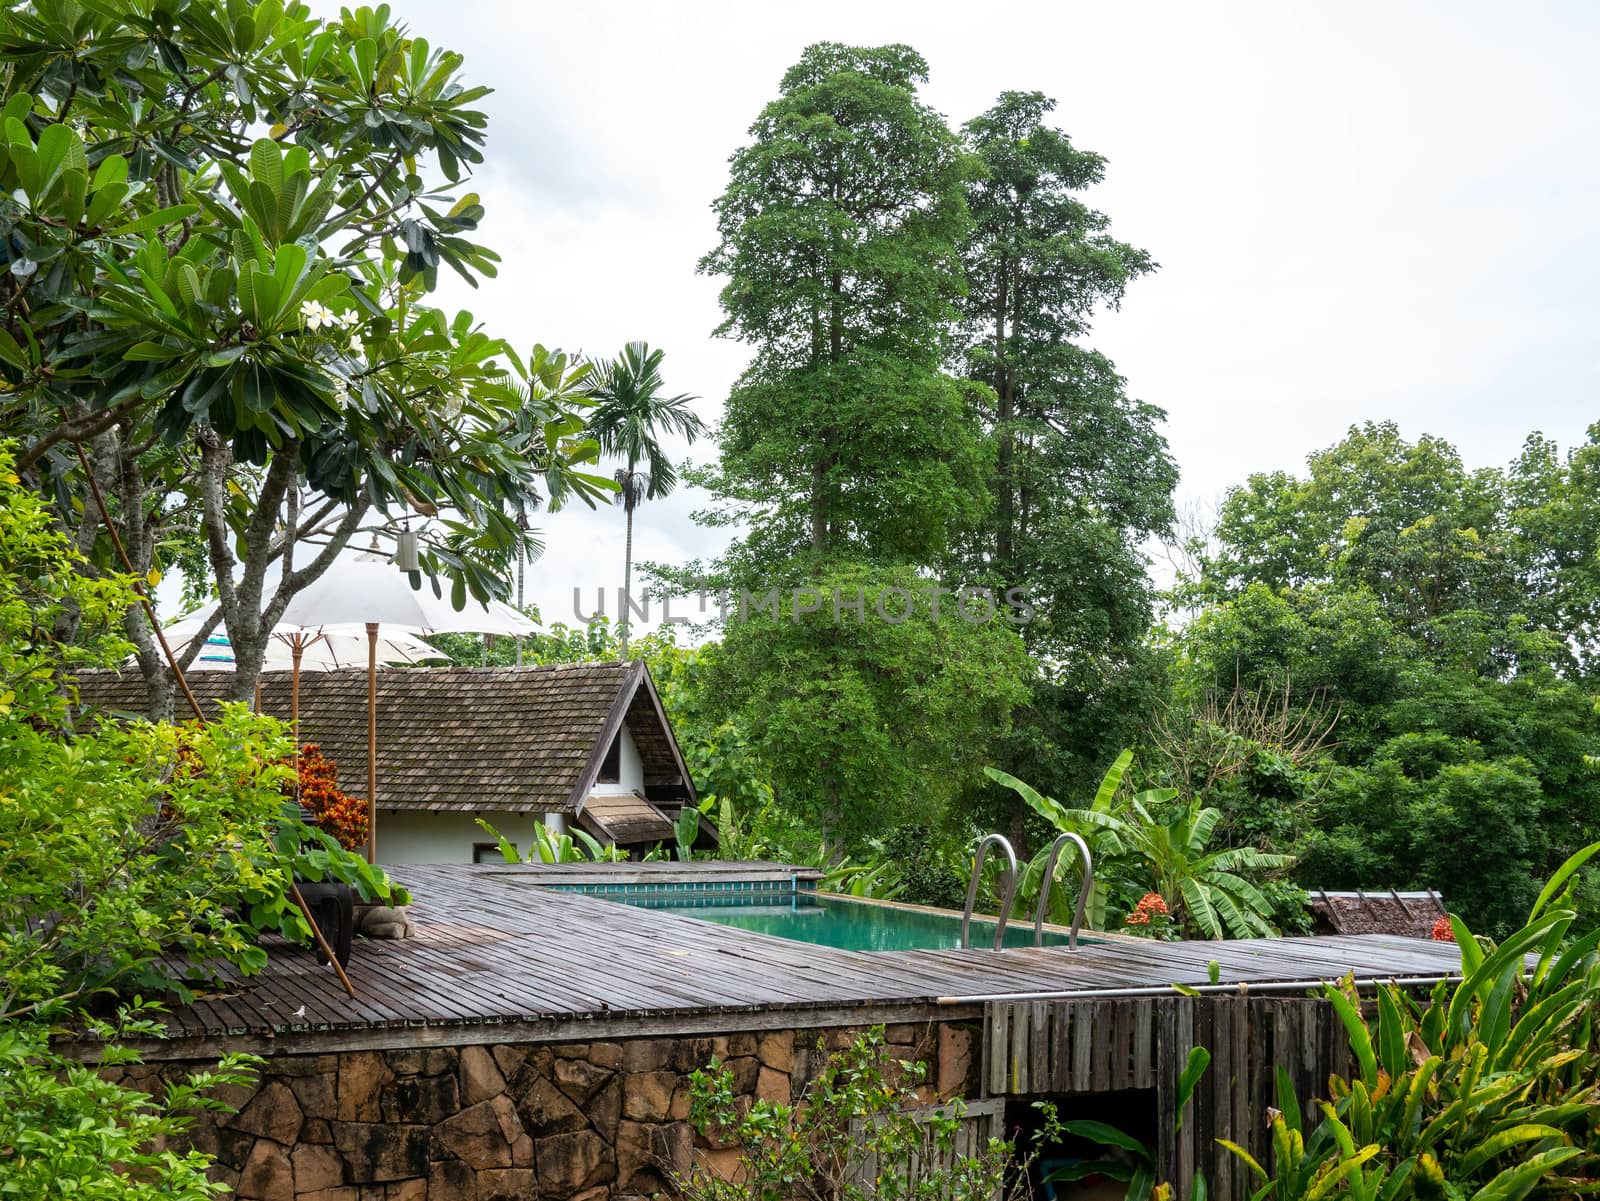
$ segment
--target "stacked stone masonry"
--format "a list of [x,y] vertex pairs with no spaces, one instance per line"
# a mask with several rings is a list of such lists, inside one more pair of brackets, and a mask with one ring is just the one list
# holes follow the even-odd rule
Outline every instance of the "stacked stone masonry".
[[[689,1122],[688,1075],[716,1058],[728,1065],[740,1099],[788,1102],[801,1097],[832,1051],[848,1045],[860,1029],[834,1029],[533,1045],[509,1044],[273,1056],[254,1087],[227,1098],[237,1112],[197,1123],[190,1142],[218,1159],[213,1174],[246,1201],[630,1201],[672,1192],[672,1180],[694,1163],[712,1172],[732,1172],[738,1153],[697,1136]],[[975,1032],[965,1025],[890,1026],[886,1035],[897,1058],[924,1063],[927,1101],[972,1095]],[[120,1078],[147,1089],[205,1064],[172,1062],[122,1069]]]

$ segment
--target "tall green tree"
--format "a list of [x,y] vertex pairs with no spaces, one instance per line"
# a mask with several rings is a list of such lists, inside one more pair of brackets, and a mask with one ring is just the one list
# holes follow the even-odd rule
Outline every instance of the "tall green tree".
[[979,512],[982,451],[974,432],[971,393],[941,372],[955,300],[964,288],[956,246],[969,226],[963,186],[974,168],[945,123],[915,92],[927,76],[927,62],[906,45],[859,48],[824,42],[808,47],[750,129],[753,141],[732,155],[728,188],[715,204],[720,240],[700,269],[728,278],[720,297],[726,317],[718,332],[750,343],[755,357],[726,402],[719,467],[708,482],[733,507],[724,520],[759,509],[764,520],[740,546],[745,558],[770,566],[807,551],[811,561],[930,562],[945,549],[954,527]]
[[618,357],[599,366],[592,392],[593,409],[588,425],[602,452],[624,460],[614,475],[626,521],[624,582],[618,629],[621,659],[627,659],[632,598],[633,532],[635,509],[645,500],[663,499],[675,489],[679,475],[660,440],[663,435],[676,434],[692,444],[704,430],[703,422],[690,406],[698,397],[689,394],[663,395],[664,385],[660,368],[665,352],[638,341],[628,343]]
[[[853,47],[825,43],[809,46],[750,129],[752,141],[732,156],[728,188],[715,204],[720,240],[701,268],[724,277],[722,333],[750,344],[754,358],[727,400],[718,465],[701,476],[717,500],[706,520],[741,526],[744,533],[710,575],[733,594],[736,613],[712,659],[720,714],[741,731],[786,810],[805,816],[836,854],[907,819],[933,823],[978,772],[1022,696],[1023,653],[1019,637],[1000,615],[974,621],[962,616],[948,586],[938,598],[957,537],[983,519],[990,454],[978,423],[979,385],[946,374],[957,301],[966,287],[958,250],[970,227],[964,187],[979,167],[916,88],[927,79],[927,62],[907,46]],[[751,591],[768,603],[751,614],[742,603]]]
[[1109,235],[1109,218],[1085,204],[1081,193],[1104,180],[1105,159],[1074,147],[1065,133],[1044,123],[1056,103],[1037,92],[1005,92],[995,106],[963,127],[967,144],[985,170],[966,186],[973,225],[962,251],[968,289],[960,307],[967,372],[993,389],[993,403],[983,414],[996,447],[993,514],[986,531],[984,554],[1006,582],[1038,582],[1043,538],[1062,521],[1101,520],[1134,545],[1169,524],[1175,469],[1158,429],[1160,410],[1128,400],[1111,362],[1083,344],[1098,308],[1118,306],[1129,283],[1155,268],[1149,253]]
[[[1047,122],[1056,104],[1040,93],[1009,91],[963,128],[964,142],[983,170],[965,186],[973,225],[960,250],[968,289],[959,304],[960,359],[968,376],[986,387],[976,390],[983,433],[994,457],[987,487],[993,503],[958,545],[958,560],[964,575],[991,581],[998,590],[1026,587],[1035,613],[1022,635],[1049,668],[1035,672],[1032,703],[1023,710],[1002,758],[1010,770],[1066,796],[1092,789],[1103,748],[1132,742],[1161,685],[1144,642],[1153,616],[1153,595],[1141,546],[1169,528],[1176,469],[1160,430],[1162,411],[1128,397],[1114,365],[1087,342],[1097,312],[1118,306],[1129,284],[1156,268],[1149,253],[1111,235],[1109,217],[1086,204],[1085,191],[1103,181],[1107,163]],[[1027,810],[1011,795],[989,791],[994,816],[1019,843],[1026,840]]]

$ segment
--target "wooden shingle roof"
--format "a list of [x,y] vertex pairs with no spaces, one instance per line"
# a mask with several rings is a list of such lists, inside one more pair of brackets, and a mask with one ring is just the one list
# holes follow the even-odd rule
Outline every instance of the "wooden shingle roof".
[[[378,796],[380,809],[574,813],[591,788],[604,750],[625,722],[639,747],[647,792],[693,798],[693,789],[643,663],[578,663],[522,668],[382,668],[377,675]],[[353,795],[364,795],[367,757],[367,676],[364,669],[302,673],[300,683],[301,742],[317,744],[338,766],[340,786]],[[144,712],[144,682],[133,673],[84,673],[79,679],[80,703],[87,708]],[[290,705],[290,673],[274,672],[262,675],[262,712],[288,720]],[[216,704],[232,678],[226,672],[195,672],[188,678],[204,707]]]
[[1319,927],[1337,934],[1380,934],[1427,938],[1438,920],[1448,915],[1444,902],[1437,892],[1400,892],[1393,890],[1368,890],[1346,891],[1312,890],[1307,900]]

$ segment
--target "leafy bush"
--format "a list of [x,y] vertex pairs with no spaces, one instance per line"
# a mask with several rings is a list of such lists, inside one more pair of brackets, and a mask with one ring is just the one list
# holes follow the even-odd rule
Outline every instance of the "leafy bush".
[[[891,1059],[879,1026],[833,1056],[796,1104],[757,1100],[746,1111],[734,1091],[732,1073],[716,1061],[690,1076],[691,1122],[699,1133],[737,1151],[737,1165],[719,1172],[708,1163],[697,1162],[676,1182],[684,1201],[906,1201],[990,1201],[1003,1195],[1026,1197],[1025,1164],[1015,1162],[1015,1145],[997,1138],[967,1154],[956,1151],[965,1108],[959,1100],[937,1108],[926,1105],[916,1091],[926,1071],[921,1064]],[[1061,1129],[1046,1106],[1042,1140],[1055,1138]]]
[[1600,1192],[1600,1050],[1595,1019],[1600,1012],[1600,926],[1575,934],[1576,911],[1550,907],[1557,898],[1570,901],[1581,864],[1600,851],[1600,842],[1571,857],[1538,897],[1526,925],[1487,952],[1458,919],[1451,920],[1466,977],[1457,985],[1439,984],[1424,1005],[1395,987],[1379,991],[1376,1021],[1363,1019],[1353,988],[1327,988],[1346,1030],[1357,1067],[1355,1076],[1330,1078],[1331,1101],[1319,1103],[1321,1121],[1313,1130],[1284,1073],[1279,1075],[1277,1108],[1270,1116],[1273,1146],[1270,1172],[1240,1148],[1232,1148],[1261,1182],[1256,1201],[1294,1201],[1338,1195],[1354,1201],[1518,1200],[1530,1196],[1568,1197]]
[[[268,928],[302,940],[310,935],[298,907],[285,896],[292,877],[345,879],[372,897],[391,892],[382,875],[288,813],[282,793],[291,746],[281,725],[232,705],[207,726],[100,722],[75,732],[70,725],[71,670],[117,663],[128,646],[108,633],[137,601],[127,578],[88,572],[37,497],[19,486],[6,445],[0,443],[0,1153],[6,1156],[0,1196],[39,1201],[60,1197],[204,1198],[216,1191],[204,1180],[205,1157],[164,1152],[160,1140],[179,1129],[183,1110],[206,1104],[199,1091],[222,1082],[241,1082],[247,1061],[236,1056],[157,1101],[105,1080],[50,1048],[57,1026],[99,1038],[160,1036],[149,1005],[136,1003],[115,1026],[95,1017],[121,993],[190,995],[189,984],[213,978],[224,963],[251,974],[267,962],[258,937]],[[112,1043],[101,1051],[102,1064],[125,1064],[134,1058]],[[63,643],[56,630],[75,625],[76,641]]]
[[190,1126],[197,1111],[227,1111],[228,1107],[208,1094],[221,1086],[248,1086],[254,1079],[255,1056],[226,1055],[214,1070],[197,1072],[171,1082],[159,1097],[112,1082],[101,1073],[140,1062],[138,1056],[113,1040],[162,1037],[162,1026],[149,1015],[154,1007],[138,1001],[119,1011],[115,1022],[88,1021],[86,1034],[105,1041],[97,1058],[80,1062],[51,1050],[49,1027],[41,1023],[0,1023],[0,1152],[5,1158],[0,1197],[44,1201],[56,1198],[115,1198],[119,1201],[202,1201],[228,1191],[205,1177],[210,1158],[194,1150],[178,1154],[164,1143]]

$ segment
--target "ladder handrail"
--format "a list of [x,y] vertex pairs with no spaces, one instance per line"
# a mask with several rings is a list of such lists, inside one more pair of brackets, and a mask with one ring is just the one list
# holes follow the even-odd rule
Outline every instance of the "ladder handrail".
[[1093,885],[1093,864],[1091,852],[1085,840],[1075,833],[1068,832],[1060,834],[1052,845],[1041,883],[1039,899],[1034,920],[1034,946],[1042,946],[1043,922],[1054,881],[1054,874],[1059,855],[1065,843],[1071,842],[1078,848],[1082,869],[1082,879],[1073,921],[1069,933],[1068,950],[1077,950],[1079,932],[1084,918],[1087,900]]
[[999,833],[991,833],[981,840],[976,850],[974,865],[963,914],[960,935],[960,946],[964,949],[970,947],[970,926],[984,863],[989,847],[998,844],[1005,856],[1004,891],[997,922],[994,949],[1002,949],[1003,937],[1014,896],[1017,882],[1017,859],[1009,840]]

